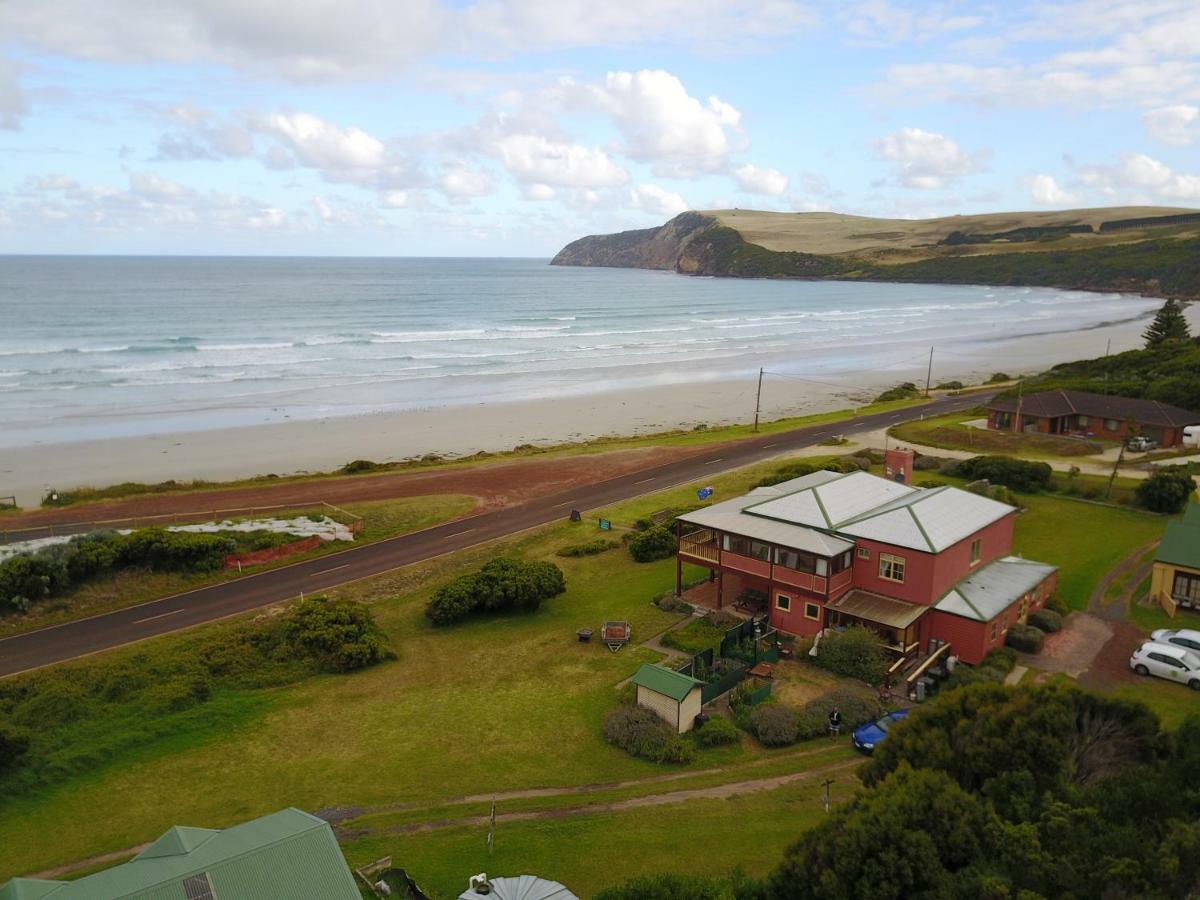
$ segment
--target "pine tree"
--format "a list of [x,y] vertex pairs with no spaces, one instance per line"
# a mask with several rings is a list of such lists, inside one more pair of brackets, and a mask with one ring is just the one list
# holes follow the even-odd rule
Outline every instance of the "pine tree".
[[1153,321],[1143,333],[1147,348],[1152,348],[1160,345],[1168,341],[1184,341],[1190,337],[1189,327],[1180,305],[1175,299],[1168,299],[1156,315]]

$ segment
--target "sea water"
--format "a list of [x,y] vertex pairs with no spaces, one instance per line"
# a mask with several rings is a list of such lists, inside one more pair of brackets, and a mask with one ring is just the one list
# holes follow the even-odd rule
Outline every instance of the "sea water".
[[534,259],[390,259],[75,257],[0,257],[0,446],[195,429],[513,399],[556,397],[661,384],[752,376],[763,366],[782,375],[854,386],[855,373],[910,370],[937,343],[941,359],[968,360],[979,343],[1076,330],[1147,316],[1159,302],[1131,296],[1029,288],[696,278],[658,271],[555,267]]

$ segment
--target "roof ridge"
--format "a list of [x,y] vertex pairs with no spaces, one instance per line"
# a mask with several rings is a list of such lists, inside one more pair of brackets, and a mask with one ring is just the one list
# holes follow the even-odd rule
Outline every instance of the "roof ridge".
[[936,547],[929,536],[910,504],[903,508],[907,510],[918,530],[924,539],[931,552],[936,553],[937,551]]

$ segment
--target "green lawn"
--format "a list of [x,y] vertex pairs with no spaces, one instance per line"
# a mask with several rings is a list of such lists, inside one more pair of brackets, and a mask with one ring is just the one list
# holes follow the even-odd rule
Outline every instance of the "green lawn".
[[[287,686],[252,691],[223,689],[208,703],[158,723],[160,732],[130,753],[98,754],[86,772],[29,795],[0,797],[0,878],[135,846],[175,823],[219,827],[290,805],[312,810],[335,806],[378,807],[415,803],[420,809],[380,822],[408,822],[455,815],[454,798],[530,788],[559,788],[644,778],[674,771],[629,756],[603,742],[600,723],[615,699],[615,686],[658,654],[635,646],[683,619],[649,603],[674,585],[674,560],[635,565],[624,550],[578,559],[557,558],[554,551],[598,535],[595,522],[562,522],[499,542],[442,557],[332,592],[370,603],[399,658],[354,675],[313,677]],[[582,895],[632,874],[669,867],[720,873],[739,863],[756,872],[771,864],[797,833],[818,818],[811,787],[798,785],[743,797],[567,815],[563,798],[519,802],[520,809],[560,810],[562,818],[504,823],[492,862],[484,854],[481,829],[460,827],[409,834],[370,834],[347,845],[352,862],[390,854],[421,881],[449,894],[475,871],[533,872],[562,878]],[[1062,566],[1064,594],[1084,599],[1105,569],[1159,532],[1161,518],[1049,496],[1031,498],[1017,525],[1018,551]],[[433,630],[422,614],[432,587],[502,552],[555,561],[565,573],[569,590],[533,615],[486,616],[447,630]],[[721,766],[720,775],[697,775],[697,783],[736,782],[784,770],[804,771],[827,758],[768,751],[745,739],[739,746],[703,751],[685,771],[699,773]],[[621,527],[653,511],[693,503],[698,482],[598,511]],[[615,617],[633,624],[635,645],[613,654],[601,645],[577,643],[575,630]],[[105,658],[187,654],[201,632],[195,630],[105,654]],[[783,462],[775,462],[708,479],[721,499],[733,497]],[[848,771],[837,776],[841,788],[852,784]],[[644,795],[639,786],[610,796]]]
[[889,433],[898,439],[929,447],[970,452],[977,454],[995,454],[1017,456],[1032,459],[1061,460],[1071,461],[1098,455],[1095,447],[1105,448],[1113,445],[1098,441],[1087,442],[1050,435],[1019,433],[977,428],[962,423],[986,417],[986,411],[980,407],[972,410],[901,423],[889,428]]
[[[33,606],[29,613],[0,616],[0,637],[4,637],[236,579],[243,575],[261,572],[347,549],[351,545],[335,541],[323,543],[316,549],[245,569],[243,573],[233,570],[193,574],[128,570],[97,579],[64,596],[51,598]],[[465,495],[431,495],[349,504],[344,509],[364,518],[364,529],[354,543],[368,543],[423,529],[466,514],[478,504],[476,498]],[[291,518],[290,512],[273,514],[282,518]]]

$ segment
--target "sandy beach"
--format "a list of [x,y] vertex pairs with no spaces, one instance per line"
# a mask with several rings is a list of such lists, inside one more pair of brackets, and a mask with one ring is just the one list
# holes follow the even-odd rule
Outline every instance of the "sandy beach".
[[[15,495],[22,506],[35,507],[47,490],[84,485],[99,486],[126,481],[156,482],[168,479],[226,480],[268,473],[281,475],[332,470],[357,457],[387,462],[432,453],[456,456],[509,449],[518,445],[582,441],[601,436],[644,434],[678,428],[752,421],[756,386],[754,380],[698,381],[639,389],[582,394],[565,398],[450,406],[402,412],[266,424],[256,426],[10,448],[0,451],[0,495]],[[1080,332],[1036,335],[1008,341],[976,344],[969,354],[961,343],[934,355],[933,381],[979,382],[993,372],[1036,373],[1057,362],[1101,355],[1110,341],[1113,353],[1137,346],[1144,322],[1128,322]],[[816,372],[811,381],[769,376],[764,379],[761,414],[764,420],[852,407],[870,401],[880,390],[903,381],[925,382],[925,365],[917,363],[884,371],[845,373]],[[1200,320],[1200,311],[1192,309],[1189,319]]]

